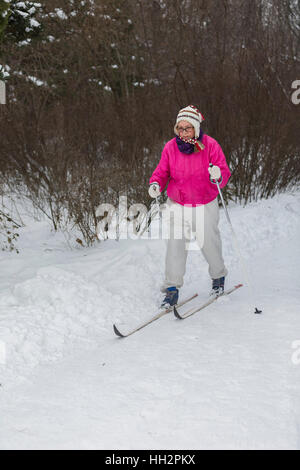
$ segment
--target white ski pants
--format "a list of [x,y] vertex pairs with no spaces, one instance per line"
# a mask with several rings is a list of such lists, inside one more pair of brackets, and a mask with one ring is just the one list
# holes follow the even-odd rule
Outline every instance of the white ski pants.
[[163,216],[165,224],[168,228],[167,245],[165,269],[165,278],[161,289],[163,293],[167,287],[174,286],[179,288],[183,285],[183,281],[186,268],[186,262],[189,249],[189,241],[195,236],[198,245],[201,250],[203,255],[209,266],[208,271],[211,278],[216,279],[227,275],[228,272],[224,264],[222,253],[222,246],[220,234],[218,227],[219,217],[218,197],[207,204],[195,207],[183,206],[170,199],[167,200],[166,207]]

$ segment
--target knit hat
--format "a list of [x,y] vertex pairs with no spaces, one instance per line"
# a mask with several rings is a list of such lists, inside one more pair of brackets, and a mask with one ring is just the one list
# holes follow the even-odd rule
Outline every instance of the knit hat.
[[177,126],[179,122],[183,120],[188,122],[194,127],[195,131],[195,139],[199,139],[198,138],[200,134],[200,125],[204,118],[197,108],[193,105],[189,105],[179,111],[174,128],[174,131],[176,135],[178,135]]

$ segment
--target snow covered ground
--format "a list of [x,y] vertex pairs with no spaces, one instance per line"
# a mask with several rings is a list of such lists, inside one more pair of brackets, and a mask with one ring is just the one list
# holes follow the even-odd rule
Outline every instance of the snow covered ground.
[[[0,252],[0,449],[300,449],[300,243],[300,192],[294,192],[242,207],[230,203],[229,210],[254,285],[255,299],[251,298],[250,289],[246,286],[226,298],[222,298],[201,312],[182,322],[169,314],[127,339],[116,338],[111,327],[115,321],[123,332],[139,324],[155,313],[161,297],[159,290],[164,268],[165,242],[160,240],[111,240],[89,249],[69,249],[62,235],[52,233],[46,222],[32,222],[20,231],[19,254]],[[185,283],[181,293],[182,298],[199,292],[195,304],[206,300],[210,285],[206,264],[199,250],[189,252]],[[222,233],[224,258],[229,271],[227,286],[245,281],[232,243],[230,229],[221,209],[220,228]],[[262,315],[253,315],[254,306],[264,309]]]

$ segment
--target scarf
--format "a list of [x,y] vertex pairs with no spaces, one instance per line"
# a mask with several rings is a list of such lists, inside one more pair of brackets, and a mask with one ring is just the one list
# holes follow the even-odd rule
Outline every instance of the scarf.
[[200,129],[200,134],[198,138],[198,139],[191,138],[189,139],[182,137],[176,136],[176,141],[179,151],[186,154],[190,154],[194,153],[195,149],[195,147],[200,151],[204,149],[205,147],[202,142],[202,139],[204,134],[202,129]]

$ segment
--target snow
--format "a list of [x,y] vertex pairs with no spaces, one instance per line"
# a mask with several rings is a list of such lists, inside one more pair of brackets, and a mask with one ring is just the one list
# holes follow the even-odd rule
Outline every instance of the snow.
[[35,19],[31,18],[30,21],[30,26],[35,27],[37,28],[41,26],[41,24],[37,21]]
[[20,41],[17,43],[19,47],[20,46],[26,46],[30,44],[31,42],[31,38],[27,38],[26,40]]
[[32,76],[27,76],[27,80],[30,80],[31,81],[38,86],[48,86],[46,82],[40,80],[36,77]]
[[67,20],[68,18],[68,17],[64,11],[60,8],[56,8],[55,7],[54,12],[49,13],[49,16],[54,17],[56,16],[63,20]]
[[10,73],[9,73],[11,69],[8,65],[4,65],[3,67],[0,63],[0,71],[3,75],[4,78],[6,78],[10,76]]
[[28,12],[24,12],[19,10],[16,10],[17,13],[25,18],[30,15],[29,14]]
[[[183,321],[176,320],[171,313],[126,339],[117,338],[111,329],[114,322],[125,332],[156,314],[161,295],[159,291],[164,269],[165,242],[161,240],[109,240],[91,248],[70,248],[62,234],[52,233],[46,221],[35,221],[20,213],[27,226],[19,230],[19,254],[0,251],[0,406],[1,410],[0,449],[300,449],[300,300],[299,271],[300,191],[249,204],[245,207],[230,203],[229,211],[255,291],[257,306],[263,309],[263,315],[254,315],[254,302],[246,285],[228,297],[221,298],[206,309]],[[197,249],[189,253],[182,298],[199,293],[193,304],[206,300],[210,285],[206,263]],[[229,271],[226,287],[245,281],[232,242],[230,229],[222,209],[220,223],[225,261]]]

